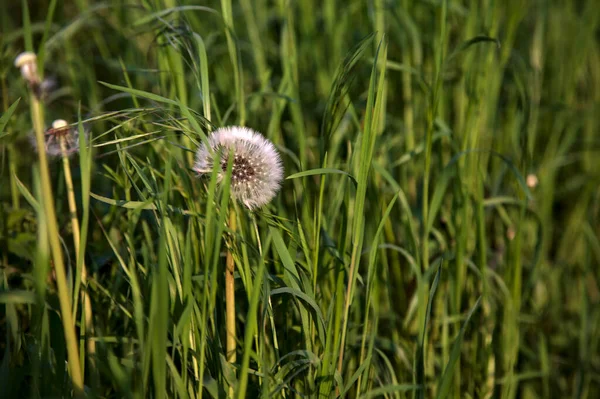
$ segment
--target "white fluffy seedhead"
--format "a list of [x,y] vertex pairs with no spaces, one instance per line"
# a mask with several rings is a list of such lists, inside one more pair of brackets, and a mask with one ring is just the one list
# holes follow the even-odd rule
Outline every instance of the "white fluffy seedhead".
[[58,119],[54,121],[53,120],[52,127],[54,129],[60,129],[68,127],[68,123],[63,119]]
[[217,129],[208,136],[208,147],[204,142],[197,151],[194,169],[199,174],[210,174],[215,163],[219,163],[219,169],[217,177],[219,183],[223,180],[226,174],[229,154],[233,155],[231,186],[231,194],[234,199],[241,202],[250,209],[256,209],[270,202],[279,190],[283,176],[283,168],[281,159],[273,144],[259,133],[250,128],[234,126]]
[[[80,148],[79,136],[79,132],[71,127],[65,120],[59,119],[53,122],[51,128],[47,129],[44,136],[45,142],[45,150],[48,156],[54,157],[63,156],[63,151],[61,147],[61,141],[63,141],[65,148],[64,155],[71,157],[70,156],[78,152]],[[30,136],[32,145],[38,150],[35,136],[34,134]]]
[[35,53],[31,52],[23,52],[17,56],[14,63],[15,67],[19,68],[24,79],[31,85],[39,83],[39,77],[37,69],[37,57]]

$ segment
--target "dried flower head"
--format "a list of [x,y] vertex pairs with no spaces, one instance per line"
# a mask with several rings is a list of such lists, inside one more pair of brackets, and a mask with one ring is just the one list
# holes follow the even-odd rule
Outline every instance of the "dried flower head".
[[208,146],[204,143],[198,148],[194,169],[198,174],[210,174],[216,162],[219,166],[219,171],[217,177],[219,183],[224,179],[228,165],[229,153],[233,156],[231,188],[231,194],[234,199],[241,202],[250,209],[258,208],[270,202],[279,189],[283,175],[283,168],[281,159],[273,144],[259,133],[250,128],[234,126],[217,129],[208,136]]
[[42,80],[41,79],[38,73],[37,64],[37,57],[35,53],[31,52],[24,52],[18,55],[14,63],[15,67],[19,68],[22,76],[27,83],[33,94],[39,99],[46,99],[51,92],[58,86],[55,78],[49,78]]
[[[80,146],[79,139],[79,134],[77,130],[72,128],[65,120],[59,119],[53,122],[51,128],[47,129],[44,136],[45,140],[45,151],[50,156],[62,156],[63,152],[62,145],[64,145],[64,156],[70,156],[79,151]],[[37,143],[34,134],[31,138],[31,144],[37,149]]]
[[24,79],[28,82],[31,87],[39,85],[40,81],[37,68],[37,57],[35,53],[31,52],[23,52],[17,56],[14,63],[15,67],[20,68],[21,74]]
[[536,188],[539,182],[538,177],[534,174],[530,173],[532,174],[528,174],[526,179],[526,183],[529,188]]

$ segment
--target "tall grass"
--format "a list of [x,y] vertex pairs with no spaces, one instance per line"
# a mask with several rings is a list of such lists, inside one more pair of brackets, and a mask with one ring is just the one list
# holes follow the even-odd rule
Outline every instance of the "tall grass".
[[[40,0],[35,2],[0,2],[0,85],[2,94],[0,132],[0,397],[120,397],[501,398],[595,398],[600,396],[600,176],[597,166],[600,147],[600,4],[596,1],[334,1],[206,1],[62,2]],[[228,184],[217,186],[216,169],[209,178],[198,178],[191,169],[195,149],[215,127],[243,124],[265,133],[282,154],[287,177],[276,199],[254,213],[230,202]],[[27,136],[35,131],[40,145],[44,129],[55,119],[77,120],[82,140],[88,128],[92,138],[65,168],[30,148]],[[26,49],[36,51],[45,77],[55,77],[58,85],[38,102],[12,64],[17,54]],[[227,336],[225,272],[234,263],[235,343]],[[87,323],[86,296],[91,299],[92,323]]]

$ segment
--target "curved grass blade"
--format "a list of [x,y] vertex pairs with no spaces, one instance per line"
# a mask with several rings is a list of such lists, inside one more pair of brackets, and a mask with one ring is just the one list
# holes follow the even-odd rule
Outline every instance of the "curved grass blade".
[[330,168],[316,168],[318,169],[313,169],[296,173],[286,177],[286,180],[298,178],[307,176],[327,174],[342,174],[348,176],[356,187],[357,183],[356,178],[349,173],[338,169]]
[[469,312],[465,321],[462,326],[460,331],[452,347],[449,361],[439,382],[438,393],[436,397],[438,399],[445,399],[450,391],[454,369],[457,361],[460,356],[460,351],[466,328],[472,316],[479,306],[482,298],[480,296]]
[[424,348],[426,332],[430,317],[433,300],[439,283],[443,262],[440,262],[429,295],[425,317],[425,321],[421,333],[420,340],[417,346],[416,361],[416,380],[417,386],[421,387],[421,389],[417,391],[416,397],[419,399],[425,399],[425,378],[424,367],[425,363],[424,358]]
[[13,103],[0,118],[0,139],[5,136],[9,134],[8,132],[4,132],[4,128],[5,128],[10,118],[11,117],[20,101],[20,98],[13,102]]

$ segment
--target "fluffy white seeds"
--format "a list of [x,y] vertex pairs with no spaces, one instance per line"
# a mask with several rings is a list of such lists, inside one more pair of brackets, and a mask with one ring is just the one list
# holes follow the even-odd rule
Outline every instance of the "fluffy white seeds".
[[528,174],[527,178],[526,179],[526,183],[529,188],[534,188],[538,185],[539,181],[537,176],[534,174]]
[[52,128],[55,129],[60,129],[68,127],[68,123],[65,120],[61,119],[57,119],[59,120],[55,120],[52,124]]
[[[65,149],[64,155],[68,156],[70,156],[79,151],[80,146],[79,139],[79,132],[75,129],[71,128],[65,120],[59,119],[53,122],[51,128],[46,130],[44,137],[45,141],[45,150],[48,156],[55,157],[61,156],[63,155],[63,151],[61,147],[61,141],[63,141]],[[31,143],[38,151],[35,135],[31,135]]]
[[270,202],[279,189],[283,176],[283,168],[280,156],[273,144],[259,133],[250,128],[234,126],[217,129],[208,136],[208,146],[203,143],[197,151],[194,169],[199,174],[210,174],[215,163],[219,163],[219,171],[217,177],[219,184],[226,175],[229,153],[234,157],[232,167],[231,195],[236,200],[241,202],[250,209],[256,209]]
[[37,57],[35,53],[31,52],[23,52],[17,56],[14,63],[15,67],[19,68],[23,77],[30,85],[34,85],[39,84],[40,79],[38,74],[37,67]]

